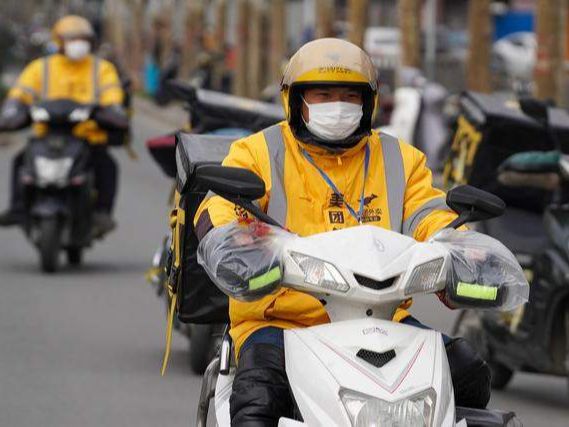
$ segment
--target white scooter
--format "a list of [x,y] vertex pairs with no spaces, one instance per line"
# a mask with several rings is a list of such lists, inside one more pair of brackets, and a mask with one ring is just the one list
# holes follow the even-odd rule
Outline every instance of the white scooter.
[[[287,241],[282,252],[284,276],[282,282],[286,287],[312,294],[325,301],[331,324],[284,331],[286,370],[301,421],[281,418],[278,426],[465,426],[471,413],[476,418],[500,419],[499,423],[489,425],[521,425],[513,413],[461,409],[458,414],[455,406],[451,376],[441,333],[392,322],[392,315],[401,302],[416,295],[444,290],[451,256],[445,245],[434,240],[419,242],[398,233],[372,226],[361,226]],[[230,338],[226,335],[217,358],[212,361],[204,376],[196,426],[206,426],[210,399],[215,396],[215,413],[218,426],[231,426],[229,404],[235,370],[232,363]],[[196,171],[196,179],[206,188],[243,207],[265,222],[275,224],[273,220],[250,203],[265,192],[264,184],[257,176],[243,178],[243,170],[217,166],[205,166]],[[502,201],[470,186],[450,193],[446,203],[461,214],[451,226],[456,228],[466,222],[499,215],[504,206]]]

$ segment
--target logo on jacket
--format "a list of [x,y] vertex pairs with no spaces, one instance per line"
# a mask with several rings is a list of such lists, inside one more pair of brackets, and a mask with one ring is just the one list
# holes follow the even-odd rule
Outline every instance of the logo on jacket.
[[343,208],[344,203],[342,195],[337,194],[333,192],[330,199],[329,203],[329,207],[331,208],[334,207],[339,208]]
[[364,206],[368,206],[372,201],[378,197],[378,196],[372,193],[371,196],[364,197]]
[[344,215],[343,211],[329,211],[329,219],[331,224],[344,224]]
[[234,210],[235,213],[239,220],[244,220],[249,218],[248,212],[243,208],[241,206],[235,205]]

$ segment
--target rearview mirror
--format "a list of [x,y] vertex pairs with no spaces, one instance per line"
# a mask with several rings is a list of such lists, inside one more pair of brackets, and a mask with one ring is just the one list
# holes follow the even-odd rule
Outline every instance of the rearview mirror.
[[492,194],[468,185],[463,185],[454,188],[447,193],[446,204],[453,210],[459,214],[458,218],[450,224],[447,228],[457,228],[468,222],[482,221],[502,215],[505,209],[505,204],[502,199]]
[[195,179],[196,183],[199,187],[213,192],[227,200],[241,207],[265,223],[283,228],[284,227],[268,215],[252,202],[263,197],[266,191],[264,181],[254,173],[246,169],[242,168],[213,165],[201,165],[196,168],[195,175]]
[[211,191],[225,198],[234,199],[243,199],[251,201],[256,200],[264,196],[265,192],[265,185],[263,180],[254,173],[246,169],[242,168],[213,165],[201,165],[196,168],[195,175],[196,182],[200,187]]

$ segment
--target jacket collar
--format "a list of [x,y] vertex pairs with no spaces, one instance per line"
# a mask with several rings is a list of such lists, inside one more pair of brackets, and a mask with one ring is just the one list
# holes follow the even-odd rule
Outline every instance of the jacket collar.
[[68,58],[65,54],[61,53],[57,53],[53,55],[53,56],[57,58],[62,63],[67,66],[76,67],[80,67],[91,63],[93,56],[93,54],[89,54],[84,58],[78,61],[75,61]]

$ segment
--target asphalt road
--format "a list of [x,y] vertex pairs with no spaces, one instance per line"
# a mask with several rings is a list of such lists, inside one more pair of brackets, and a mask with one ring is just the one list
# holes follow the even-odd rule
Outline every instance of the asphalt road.
[[[17,229],[0,230],[0,426],[90,427],[109,426],[193,426],[201,378],[191,374],[187,364],[187,341],[178,335],[174,337],[171,361],[165,377],[159,376],[164,343],[164,307],[144,279],[144,274],[156,246],[165,232],[169,184],[145,152],[142,144],[145,138],[170,129],[176,120],[161,113],[155,114],[148,110],[134,117],[135,141],[140,160],[132,163],[123,152],[116,153],[122,167],[121,186],[116,215],[120,225],[117,231],[86,254],[84,266],[78,270],[66,268],[56,275],[46,276],[40,272],[36,252]],[[491,407],[516,410],[526,426],[569,426],[569,399],[566,380],[534,375],[517,375],[508,390],[493,395]],[[424,299],[416,302],[414,312],[424,322],[445,331],[451,329],[453,314],[436,301]],[[0,147],[0,205],[4,205],[7,198],[10,159],[17,147]]]

